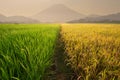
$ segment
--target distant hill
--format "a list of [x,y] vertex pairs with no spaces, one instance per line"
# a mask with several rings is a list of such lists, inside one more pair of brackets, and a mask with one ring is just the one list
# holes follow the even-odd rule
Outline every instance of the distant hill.
[[7,17],[1,14],[0,15],[0,19],[6,18]]
[[85,17],[86,16],[77,12],[62,4],[57,4],[55,5],[54,5],[48,8],[33,16],[31,17],[34,19],[36,19],[42,22],[66,22],[72,20],[80,19]]
[[13,16],[7,17],[1,14],[0,15],[0,23],[40,23],[38,22],[40,21],[36,20],[22,16]]
[[4,21],[6,18],[7,17],[1,14],[0,15],[0,23]]
[[120,13],[115,13],[117,14],[112,14],[101,16],[95,16],[93,17],[89,16],[85,18],[76,20],[68,21],[71,23],[76,23],[89,22],[98,22],[99,23],[100,22],[105,23],[103,22],[108,22],[113,23],[111,22],[116,23],[120,23]]

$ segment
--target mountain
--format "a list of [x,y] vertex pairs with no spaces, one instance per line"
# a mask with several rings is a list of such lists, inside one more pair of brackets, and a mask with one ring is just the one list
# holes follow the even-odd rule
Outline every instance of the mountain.
[[3,19],[7,17],[1,14],[0,15],[0,19]]
[[7,17],[1,14],[0,15],[0,23],[39,23],[39,21],[29,18],[22,16],[13,16]]
[[76,23],[87,22],[112,22],[119,23],[120,21],[120,13],[114,13],[116,14],[112,14],[101,16],[95,16],[97,17],[93,16],[95,17],[90,17],[90,16],[85,18],[71,21],[68,22],[72,23]]
[[1,14],[0,15],[0,23],[4,21],[5,21],[6,18],[7,17]]
[[84,18],[95,18],[100,16],[101,15],[91,14],[93,15],[89,15],[86,17]]
[[72,20],[83,18],[86,16],[84,15],[79,13],[73,10],[62,4],[58,4],[54,5],[48,8],[33,16],[31,17],[34,19],[36,19],[42,22],[66,22]]

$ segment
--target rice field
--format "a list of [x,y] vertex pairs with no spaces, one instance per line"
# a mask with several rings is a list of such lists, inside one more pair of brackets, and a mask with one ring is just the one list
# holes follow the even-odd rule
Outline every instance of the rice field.
[[61,30],[61,39],[63,42],[65,46],[65,52],[67,55],[66,61],[68,66],[69,64],[74,71],[74,73],[77,77],[77,80],[120,80],[120,25],[118,24],[63,24]]
[[59,25],[45,24],[0,24],[0,80],[43,80],[49,72],[47,71],[46,71],[52,64],[52,59],[54,52],[55,44],[59,30]]
[[[63,77],[63,76],[61,78],[61,73],[58,78],[47,78],[49,74],[53,77],[56,77],[56,74],[53,74],[49,71],[52,65],[52,69],[57,69],[53,71],[52,72],[55,73],[54,71],[59,70],[63,71],[63,73],[63,74],[67,74],[64,71],[68,71],[61,65],[64,63],[71,68],[72,72],[69,74],[73,77],[68,79],[71,80],[120,80],[120,24],[89,24],[85,23],[86,24],[34,24],[0,24],[0,80],[58,80],[63,79],[68,80]],[[56,68],[56,64],[54,60],[55,56],[54,55],[56,51],[58,53],[56,57],[60,54],[60,58],[65,57],[65,61],[59,61],[64,59],[60,59],[57,63],[60,64]],[[60,39],[59,45],[56,45],[56,42],[59,41]],[[60,49],[56,50],[56,46]],[[61,44],[62,45],[62,49],[60,48]],[[58,69],[57,68],[60,68],[60,70]],[[59,74],[58,72],[57,77]],[[62,50],[64,51],[59,51]],[[63,54],[60,53],[62,52]]]

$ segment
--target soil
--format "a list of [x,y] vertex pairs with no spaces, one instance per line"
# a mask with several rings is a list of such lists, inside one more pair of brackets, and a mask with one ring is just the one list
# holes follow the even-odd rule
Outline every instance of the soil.
[[55,77],[56,79],[54,80],[74,80],[72,79],[73,73],[73,72],[70,67],[70,66],[65,65],[67,64],[66,59],[67,56],[64,49],[64,44],[61,39],[61,38],[60,34],[56,44],[55,53],[54,58],[54,62],[56,69],[55,70],[56,76]]
[[62,41],[61,42],[61,38],[60,33],[56,43],[55,52],[53,60],[53,64],[49,70],[50,70],[50,74],[48,78],[44,80],[76,80],[72,77],[74,77],[74,74],[72,73],[74,73],[70,67],[70,66],[65,65],[68,63],[65,61],[67,56],[64,49],[64,45]]

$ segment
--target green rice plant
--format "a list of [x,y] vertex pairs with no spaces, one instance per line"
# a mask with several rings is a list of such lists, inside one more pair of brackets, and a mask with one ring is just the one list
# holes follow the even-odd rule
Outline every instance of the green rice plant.
[[52,58],[54,54],[55,43],[56,41],[59,30],[59,25],[53,24],[0,24],[0,80],[43,80],[46,76],[48,72],[46,71],[52,64]]

